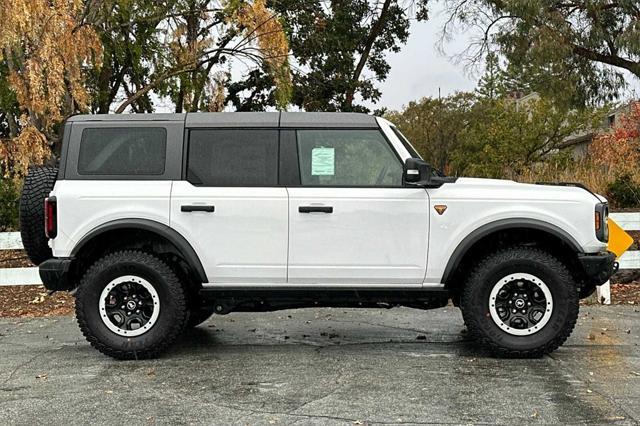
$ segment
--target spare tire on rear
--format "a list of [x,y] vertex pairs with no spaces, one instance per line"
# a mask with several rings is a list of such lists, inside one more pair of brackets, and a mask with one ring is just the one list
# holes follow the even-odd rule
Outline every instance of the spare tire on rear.
[[19,212],[20,216],[20,231],[23,245],[30,260],[37,265],[53,257],[52,252],[48,244],[48,239],[45,234],[44,221],[44,201],[53,188],[57,177],[58,169],[53,167],[42,166],[30,168],[28,174],[25,178],[21,196]]

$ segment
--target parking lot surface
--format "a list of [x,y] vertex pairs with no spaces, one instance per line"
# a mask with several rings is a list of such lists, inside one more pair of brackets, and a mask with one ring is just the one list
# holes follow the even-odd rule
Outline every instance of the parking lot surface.
[[568,343],[550,356],[532,360],[495,359],[466,339],[459,310],[451,307],[428,312],[401,308],[386,310],[326,309],[293,310],[270,313],[240,313],[214,317],[196,329],[188,332],[177,345],[160,359],[122,362],[109,359],[90,347],[80,333],[72,317],[24,319],[4,319],[0,321],[0,418],[3,424],[409,424],[476,423],[604,423],[637,424],[640,417],[640,308],[631,306],[582,306],[579,323]]

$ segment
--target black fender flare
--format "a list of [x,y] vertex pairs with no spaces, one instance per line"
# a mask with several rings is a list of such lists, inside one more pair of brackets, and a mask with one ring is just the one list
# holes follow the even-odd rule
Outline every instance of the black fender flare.
[[206,274],[202,264],[196,252],[186,238],[174,229],[166,225],[156,221],[145,219],[117,219],[100,225],[89,232],[76,244],[71,253],[71,257],[75,257],[83,248],[88,243],[96,237],[107,232],[119,229],[130,228],[141,229],[155,233],[165,238],[178,249],[194,272],[200,279],[202,283],[208,282]]
[[582,249],[578,242],[567,232],[561,228],[557,226],[541,220],[525,218],[509,218],[491,222],[481,226],[470,233],[461,241],[453,252],[445,268],[441,282],[446,284],[457,269],[468,250],[477,242],[484,237],[496,231],[511,229],[531,229],[546,232],[558,238],[570,247],[577,253],[581,253]]

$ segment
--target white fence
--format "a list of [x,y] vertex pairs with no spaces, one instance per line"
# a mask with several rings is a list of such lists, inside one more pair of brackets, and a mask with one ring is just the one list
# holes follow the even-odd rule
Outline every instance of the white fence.
[[[41,284],[37,267],[27,267],[25,268],[0,268],[0,286],[17,285],[36,285]],[[612,213],[611,216],[618,224],[626,230],[640,230],[640,212],[633,212],[631,213]],[[11,232],[9,233],[0,233],[0,250],[22,249],[23,248],[19,232]],[[640,250],[625,252],[619,261],[621,269],[640,269]],[[608,298],[606,287],[601,297]]]

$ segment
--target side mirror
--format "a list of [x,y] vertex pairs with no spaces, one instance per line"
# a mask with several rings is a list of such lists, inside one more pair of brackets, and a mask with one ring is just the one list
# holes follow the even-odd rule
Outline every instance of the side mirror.
[[417,158],[410,158],[405,161],[403,172],[403,182],[404,186],[409,186],[424,187],[429,186],[432,174],[431,168],[424,160]]

